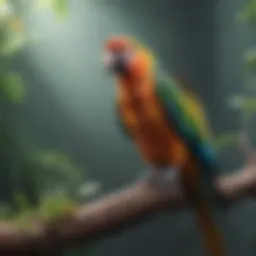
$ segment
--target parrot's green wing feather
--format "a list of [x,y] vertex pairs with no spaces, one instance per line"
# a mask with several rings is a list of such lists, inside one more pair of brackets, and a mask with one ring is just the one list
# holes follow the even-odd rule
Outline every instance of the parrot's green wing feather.
[[[194,158],[197,159],[197,170],[191,171],[190,173],[190,177],[187,176],[191,186],[184,187],[186,192],[190,195],[196,211],[196,216],[199,222],[199,225],[203,232],[204,237],[206,237],[207,245],[213,254],[211,255],[226,255],[222,246],[222,237],[214,215],[212,211],[216,206],[227,207],[226,203],[220,196],[214,185],[214,181],[217,168],[217,156],[216,151],[213,146],[213,143],[203,110],[197,98],[189,92],[180,88],[176,80],[164,76],[158,76],[156,80],[156,95],[158,100],[164,111],[167,120],[170,126],[175,129],[176,132],[188,147]],[[198,173],[196,181],[189,178],[195,174]]]
[[175,128],[176,132],[183,140],[189,148],[195,155],[202,165],[209,168],[215,166],[217,157],[215,149],[214,149],[210,133],[208,129],[206,121],[201,107],[191,95],[180,89],[176,81],[171,79],[170,77],[163,74],[156,74],[156,94],[157,98],[164,110],[167,120],[171,127]]

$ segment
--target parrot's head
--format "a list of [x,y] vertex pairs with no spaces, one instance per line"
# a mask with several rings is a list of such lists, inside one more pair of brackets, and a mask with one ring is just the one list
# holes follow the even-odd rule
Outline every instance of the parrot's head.
[[119,77],[135,77],[142,76],[152,71],[153,65],[153,57],[150,51],[143,46],[135,40],[130,37],[126,36],[113,36],[106,40],[104,45],[103,60],[105,68],[108,71]]

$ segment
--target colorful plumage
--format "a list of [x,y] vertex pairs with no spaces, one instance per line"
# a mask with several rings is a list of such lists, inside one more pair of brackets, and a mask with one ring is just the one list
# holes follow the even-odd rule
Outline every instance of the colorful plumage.
[[210,256],[225,256],[223,241],[220,231],[213,218],[211,208],[216,196],[213,183],[214,173],[216,169],[217,156],[202,106],[197,98],[190,92],[181,88],[178,81],[161,71],[156,62],[152,52],[135,40],[125,36],[115,36],[107,40],[104,47],[104,63],[106,68],[114,73],[116,81],[117,98],[116,109],[119,123],[123,130],[134,143],[144,160],[150,167],[153,177],[165,177],[165,173],[175,173],[180,175],[182,185],[186,194],[195,210],[199,226],[203,233]]

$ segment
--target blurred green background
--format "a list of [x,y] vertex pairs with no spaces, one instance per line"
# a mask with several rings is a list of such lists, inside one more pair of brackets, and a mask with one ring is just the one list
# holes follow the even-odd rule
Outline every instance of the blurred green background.
[[[121,134],[115,124],[113,109],[114,90],[112,79],[106,75],[101,62],[102,43],[110,35],[120,33],[130,34],[147,44],[156,52],[163,65],[174,74],[184,75],[200,95],[206,107],[216,138],[216,143],[222,151],[220,160],[224,170],[231,170],[240,166],[246,149],[253,147],[255,140],[256,82],[256,25],[256,1],[230,0],[223,1],[201,0],[192,1],[186,0],[129,0],[0,0],[0,119],[0,159],[1,167],[0,194],[1,204],[0,213],[2,218],[11,219],[23,227],[29,227],[31,217],[57,218],[60,214],[72,212],[78,204],[99,195],[100,185],[104,186],[100,193],[106,193],[136,179],[138,173],[144,166],[133,148]],[[97,243],[90,252],[82,250],[71,250],[70,254],[119,255],[203,255],[203,249],[190,211],[162,214],[146,225],[105,239]],[[231,255],[256,255],[256,238],[254,221],[255,209],[254,202],[245,202],[232,208],[228,216],[233,229],[233,237],[228,237]]]

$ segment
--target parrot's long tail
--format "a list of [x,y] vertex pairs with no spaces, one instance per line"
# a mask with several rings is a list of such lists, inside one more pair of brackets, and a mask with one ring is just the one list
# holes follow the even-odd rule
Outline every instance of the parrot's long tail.
[[224,239],[223,239],[221,230],[218,227],[217,223],[216,223],[209,207],[206,203],[200,200],[196,203],[194,208],[197,221],[199,227],[202,233],[202,236],[205,242],[206,248],[208,251],[209,256],[226,256],[226,250],[224,244]]
[[[227,256],[227,253],[223,233],[216,218],[215,218],[213,210],[214,206],[218,206],[218,204],[214,197],[215,191],[212,181],[213,177],[209,175],[209,179],[200,179],[200,175],[196,168],[192,157],[188,163],[187,168],[184,168],[182,174],[182,179],[184,187],[185,192],[188,197],[188,199],[191,203],[195,213],[195,217],[199,228],[201,232],[202,238],[209,256]],[[202,189],[206,187],[209,189]]]

